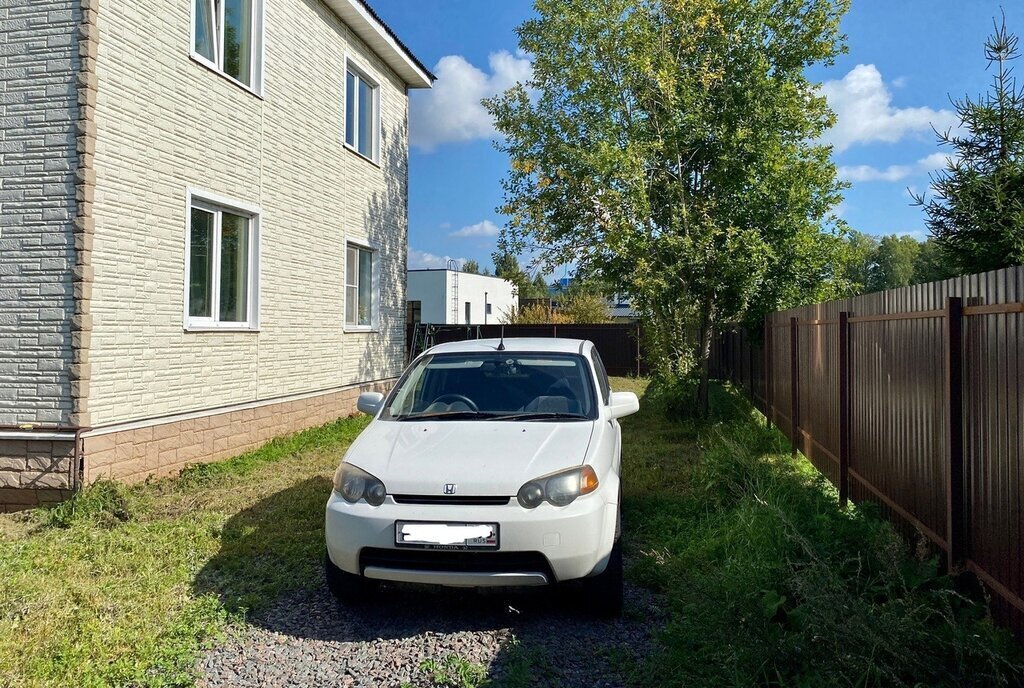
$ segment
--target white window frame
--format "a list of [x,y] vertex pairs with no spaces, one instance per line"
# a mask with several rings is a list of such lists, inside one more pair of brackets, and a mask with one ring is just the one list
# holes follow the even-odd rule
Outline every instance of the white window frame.
[[265,40],[264,19],[264,0],[253,0],[252,34],[250,38],[253,45],[250,77],[251,85],[245,84],[226,72],[223,66],[224,52],[223,48],[224,0],[220,0],[218,15],[215,20],[214,53],[213,61],[196,51],[196,39],[197,21],[195,0],[187,0],[190,4],[190,40],[189,51],[191,59],[214,71],[231,82],[261,98],[263,97],[263,73]]
[[[346,55],[343,85],[343,140],[344,146],[364,159],[379,165],[381,141],[381,126],[380,122],[381,94],[380,82],[373,77],[352,58]],[[352,144],[348,143],[349,130],[347,118],[348,105],[347,100],[347,88],[348,76],[350,72],[371,87],[373,94],[374,101],[371,113],[372,126],[374,130],[371,139],[371,156],[366,156],[358,150],[359,133],[358,129],[359,113],[359,90],[358,85],[353,91],[355,101],[353,105],[353,113]]]
[[[380,306],[380,252],[376,247],[358,239],[347,238],[345,242],[345,256],[341,273],[343,290],[342,299],[342,313],[343,332],[376,332],[379,328]],[[349,287],[347,279],[348,265],[348,248],[352,248],[371,252],[371,304],[370,325],[348,324],[347,292]],[[359,277],[358,272],[359,266],[356,262],[356,272],[357,286]]]
[[[184,330],[190,332],[215,331],[240,331],[255,332],[259,330],[260,217],[261,213],[259,206],[224,197],[214,193],[190,188],[187,192],[185,219],[183,313]],[[249,252],[247,288],[247,320],[238,322],[222,322],[218,320],[220,306],[221,212],[249,217]],[[193,208],[215,213],[211,284],[211,317],[195,317],[190,315],[191,255],[191,217]]]

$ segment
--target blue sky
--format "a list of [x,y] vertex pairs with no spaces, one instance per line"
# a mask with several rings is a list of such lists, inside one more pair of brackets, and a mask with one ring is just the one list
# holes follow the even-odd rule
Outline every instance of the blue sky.
[[[907,189],[927,190],[928,172],[943,163],[930,125],[942,128],[956,124],[949,97],[976,96],[988,88],[992,71],[986,71],[982,44],[992,29],[992,19],[1004,9],[1010,30],[1024,35],[1024,3],[987,0],[856,0],[842,27],[848,36],[849,53],[840,57],[832,68],[815,68],[809,75],[820,82],[840,120],[829,136],[841,174],[852,182],[839,213],[853,228],[875,235],[898,233],[926,237],[923,213],[911,205]],[[478,100],[529,76],[529,58],[518,53],[514,28],[532,13],[532,3],[522,0],[370,0],[377,11],[439,78],[432,92],[413,92],[411,104],[410,201],[410,267],[440,267],[448,257],[476,260],[488,267],[503,218],[495,211],[502,198],[500,183],[508,161],[492,147],[493,129]]]

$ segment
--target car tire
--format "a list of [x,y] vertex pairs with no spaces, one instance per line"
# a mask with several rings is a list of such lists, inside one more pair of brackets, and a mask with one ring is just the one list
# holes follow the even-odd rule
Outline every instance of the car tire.
[[[613,545],[606,568],[602,573],[584,580],[585,604],[595,611],[600,617],[612,619],[621,617],[623,608],[623,558],[621,540],[621,506],[617,517]],[[621,505],[621,487],[619,493],[619,504]]]
[[334,565],[330,558],[329,554],[325,554],[325,576],[328,589],[337,601],[349,605],[365,602],[377,589],[375,583],[362,576],[346,572]]
[[602,573],[584,580],[584,604],[601,618],[614,619],[621,617],[623,609],[623,559],[621,541],[617,538],[613,545],[606,568]]

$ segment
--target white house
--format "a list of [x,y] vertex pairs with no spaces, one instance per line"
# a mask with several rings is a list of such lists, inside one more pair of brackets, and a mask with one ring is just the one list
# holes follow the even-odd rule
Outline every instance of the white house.
[[350,413],[361,389],[387,389],[403,368],[408,172],[408,90],[431,87],[433,77],[363,0],[2,0],[0,9],[0,175],[4,188],[0,208],[0,511],[58,500],[82,483],[101,477],[131,480],[172,473],[191,463],[229,457],[266,441]]
[[436,324],[471,325],[498,324],[505,313],[511,312],[518,307],[518,296],[512,282],[502,278],[444,269],[421,269],[407,271],[407,322]]

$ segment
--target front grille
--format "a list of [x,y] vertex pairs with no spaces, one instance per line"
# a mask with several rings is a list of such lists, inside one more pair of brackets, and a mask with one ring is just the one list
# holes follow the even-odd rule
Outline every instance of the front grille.
[[472,506],[505,505],[509,503],[511,497],[477,496],[424,495],[391,495],[395,502],[401,504],[424,505],[459,505]]
[[364,548],[360,554],[360,572],[371,566],[403,570],[427,570],[457,572],[490,573],[510,573],[537,572],[545,574],[550,582],[555,579],[547,559],[539,552],[504,552],[446,551],[370,548]]

